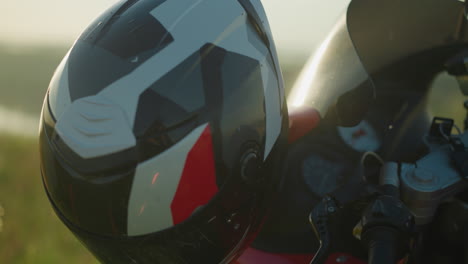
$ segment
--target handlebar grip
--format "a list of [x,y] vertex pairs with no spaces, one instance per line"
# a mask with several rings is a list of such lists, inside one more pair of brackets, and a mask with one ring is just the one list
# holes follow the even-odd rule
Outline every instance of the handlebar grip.
[[368,247],[368,264],[393,264],[397,263],[398,259],[398,250],[399,233],[396,229],[387,227],[379,226],[380,227],[375,227],[367,231],[365,236],[363,238]]
[[414,224],[414,218],[412,214],[409,210],[398,198],[394,196],[398,192],[391,186],[386,186],[387,188],[383,191],[388,194],[380,196],[370,204],[363,214],[362,220],[363,228],[361,236],[362,240],[368,248],[368,263],[373,264],[377,263],[382,264],[394,264],[408,252],[410,244],[411,236]]

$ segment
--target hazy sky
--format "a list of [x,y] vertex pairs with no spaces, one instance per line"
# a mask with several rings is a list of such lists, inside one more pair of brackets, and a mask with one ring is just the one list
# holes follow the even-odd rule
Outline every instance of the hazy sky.
[[[0,18],[0,41],[21,42],[61,43],[70,44],[93,19],[109,6],[118,1],[113,0],[2,0],[2,10]],[[323,36],[346,6],[349,0],[262,0],[270,21],[275,40],[279,49],[284,50],[310,52],[317,44],[317,40]]]

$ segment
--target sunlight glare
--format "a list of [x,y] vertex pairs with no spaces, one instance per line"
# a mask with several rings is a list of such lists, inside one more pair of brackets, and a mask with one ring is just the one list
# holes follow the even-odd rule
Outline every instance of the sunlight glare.
[[301,107],[303,105],[308,92],[313,83],[316,76],[318,66],[322,59],[333,36],[331,33],[320,46],[315,53],[312,58],[306,65],[301,72],[299,76],[292,89],[292,92],[288,99],[288,104],[295,108]]

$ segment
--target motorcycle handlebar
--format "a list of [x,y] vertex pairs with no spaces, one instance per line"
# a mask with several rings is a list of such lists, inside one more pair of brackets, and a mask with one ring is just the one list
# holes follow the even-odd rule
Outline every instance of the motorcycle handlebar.
[[368,248],[368,264],[393,264],[397,263],[398,259],[397,252],[398,251],[397,246],[399,238],[399,235],[396,229],[391,228],[383,227],[376,227],[366,232],[367,234],[365,238]]
[[399,259],[403,257],[409,245],[410,232],[414,223],[414,218],[410,212],[398,198],[398,190],[395,186],[389,185],[385,185],[383,189],[384,195],[376,199],[367,209],[363,217],[364,231],[362,235],[362,240],[368,248],[368,264],[393,264],[397,263]]

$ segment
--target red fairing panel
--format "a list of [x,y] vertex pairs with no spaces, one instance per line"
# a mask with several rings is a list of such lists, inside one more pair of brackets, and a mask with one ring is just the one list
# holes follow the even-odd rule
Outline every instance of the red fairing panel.
[[187,157],[182,175],[173,200],[171,204],[171,208],[174,225],[183,221],[189,217],[196,208],[205,204],[218,192],[218,188],[216,184],[215,166],[210,126],[208,125],[203,132],[188,154]]
[[288,143],[292,143],[305,135],[316,127],[317,127],[320,121],[320,113],[316,110],[311,108],[303,107],[303,108],[292,110],[289,114],[289,124]]
[[[299,254],[278,254],[270,253],[251,248],[249,248],[232,264],[309,264],[313,257],[313,255]],[[330,255],[328,259],[324,264],[367,264],[364,262],[347,254],[335,253]]]

